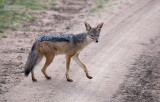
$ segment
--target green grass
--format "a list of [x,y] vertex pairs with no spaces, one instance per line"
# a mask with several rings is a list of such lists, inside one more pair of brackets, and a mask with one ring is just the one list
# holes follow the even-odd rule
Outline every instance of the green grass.
[[3,38],[7,38],[7,35],[1,34],[0,35],[0,40]]
[[0,33],[3,33],[8,29],[16,30],[17,29],[19,25],[18,22],[22,21],[29,18],[28,17],[28,16],[22,12],[21,12],[14,10],[10,11],[2,10],[0,12]]
[[7,35],[3,35],[0,37],[4,38],[7,38]]
[[30,21],[35,21],[36,19],[36,17],[31,17],[27,20]]
[[45,2],[50,1],[54,1],[52,0],[0,0],[0,4],[3,6],[9,5],[10,6],[23,6],[24,8],[28,8],[34,10],[38,10],[46,8],[45,7],[44,2],[47,1]]
[[48,4],[51,4],[55,2],[57,0],[0,0],[0,36],[1,38],[5,38],[5,36],[3,36],[3,32],[4,33],[9,29],[16,30],[20,28],[24,29],[20,26],[20,22],[22,21],[31,22],[29,21],[34,21],[38,18],[35,17],[31,14],[26,12],[26,9],[33,10],[44,10],[49,8]]
[[102,8],[104,4],[108,2],[110,0],[97,0],[96,5],[96,6],[90,9],[90,13],[91,11],[92,13],[96,11],[97,9]]

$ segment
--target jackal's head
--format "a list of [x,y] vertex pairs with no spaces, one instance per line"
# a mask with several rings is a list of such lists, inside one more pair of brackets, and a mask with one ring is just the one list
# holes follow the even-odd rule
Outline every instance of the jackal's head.
[[98,43],[98,41],[100,34],[101,29],[103,25],[103,23],[98,24],[97,26],[93,28],[86,22],[85,23],[86,30],[87,32],[87,36],[89,39],[89,40],[93,42]]

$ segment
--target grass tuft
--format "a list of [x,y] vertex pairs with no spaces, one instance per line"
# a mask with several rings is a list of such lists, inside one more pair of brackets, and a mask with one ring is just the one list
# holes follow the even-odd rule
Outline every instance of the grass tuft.
[[0,37],[4,38],[7,38],[7,35],[3,35]]
[[90,12],[93,13],[98,9],[104,7],[102,6],[110,0],[99,0],[96,2],[96,6],[90,9]]
[[31,21],[35,21],[36,19],[36,17],[31,17],[27,20]]

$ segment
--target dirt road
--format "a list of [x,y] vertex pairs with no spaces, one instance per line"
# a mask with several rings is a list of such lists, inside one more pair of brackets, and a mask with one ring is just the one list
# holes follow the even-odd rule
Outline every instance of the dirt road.
[[[103,12],[99,15],[84,20],[86,20],[93,25],[102,21],[104,22],[104,26],[101,33],[100,39],[98,44],[93,43],[83,50],[80,56],[81,60],[85,63],[90,73],[94,77],[91,80],[87,79],[82,69],[73,61],[71,63],[70,77],[74,80],[72,83],[67,82],[65,78],[65,60],[64,56],[57,56],[47,70],[48,74],[52,76],[52,80],[46,80],[40,71],[41,68],[45,61],[42,61],[36,68],[35,74],[39,82],[33,83],[31,80],[30,76],[22,80],[19,85],[16,86],[3,96],[3,100],[5,100],[8,102],[109,102],[113,100],[113,94],[115,94],[118,89],[120,84],[124,82],[125,76],[129,73],[128,67],[135,59],[138,56],[143,52],[146,47],[145,45],[151,43],[151,39],[153,39],[160,36],[160,2],[159,0],[133,0],[131,4],[116,4],[117,8],[116,13],[112,14],[111,13],[107,13],[103,10],[98,12]],[[82,29],[82,23],[73,27],[73,32],[78,32],[83,31],[84,27]],[[119,102],[117,99],[113,102]]]

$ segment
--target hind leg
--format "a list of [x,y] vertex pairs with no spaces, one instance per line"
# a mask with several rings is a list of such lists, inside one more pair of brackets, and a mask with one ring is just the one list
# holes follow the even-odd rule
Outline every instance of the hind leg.
[[33,70],[31,71],[32,81],[36,82],[34,81],[38,81],[37,80],[34,75],[34,71]]
[[73,56],[70,56],[66,55],[66,78],[68,82],[74,82],[72,81],[74,80],[70,79],[69,75],[69,71],[71,58]]
[[[32,81],[37,81],[37,79],[36,79],[34,74],[34,70],[32,68],[31,73]],[[43,56],[39,54],[39,57],[38,58],[35,66],[39,64],[39,63],[42,59]]]
[[53,54],[51,55],[47,54],[49,55],[45,55],[46,59],[46,60],[45,64],[41,70],[43,74],[44,74],[47,79],[51,79],[51,78],[48,74],[47,76],[46,70],[49,65],[50,65],[53,60],[55,55]]
[[[31,73],[32,81],[37,81],[37,79],[36,79],[34,74],[34,70],[32,68]],[[38,65],[38,64],[41,60],[42,59],[42,55],[39,54],[39,56],[36,62],[35,66]]]

